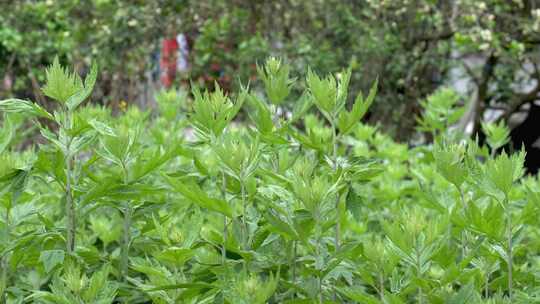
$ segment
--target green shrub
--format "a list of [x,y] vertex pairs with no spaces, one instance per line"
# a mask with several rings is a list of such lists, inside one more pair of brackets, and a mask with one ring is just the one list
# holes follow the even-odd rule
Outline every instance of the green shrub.
[[[0,109],[4,114],[1,142],[0,180],[2,276],[1,292],[5,303],[253,303],[538,303],[537,283],[539,242],[537,217],[540,205],[537,178],[523,176],[524,152],[510,155],[492,153],[472,140],[455,140],[446,128],[458,120],[454,94],[446,89],[427,99],[420,127],[434,136],[436,144],[409,148],[393,141],[381,131],[360,122],[376,99],[377,81],[365,99],[360,93],[349,108],[347,101],[351,71],[320,77],[310,70],[307,74],[305,92],[298,98],[290,96],[289,88],[300,85],[288,75],[288,65],[274,58],[259,69],[267,95],[256,95],[246,88],[230,96],[218,88],[213,92],[193,90],[193,100],[184,92],[160,92],[155,114],[131,108],[119,117],[112,117],[107,109],[80,105],[91,93],[98,71],[94,68],[84,81],[55,62],[48,70],[43,93],[59,102],[52,114],[35,103],[18,99],[0,100]],[[31,120],[43,137],[35,147],[20,153],[13,148],[21,115]],[[484,125],[492,152],[508,141],[504,125]],[[233,122],[241,110],[252,120],[242,123]]]

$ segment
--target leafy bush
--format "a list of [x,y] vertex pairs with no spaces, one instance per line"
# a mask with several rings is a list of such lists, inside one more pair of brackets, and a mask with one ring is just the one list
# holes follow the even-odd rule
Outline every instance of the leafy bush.
[[[194,89],[191,100],[185,92],[160,92],[155,114],[132,107],[116,118],[105,108],[80,105],[92,92],[98,71],[94,67],[84,80],[62,67],[56,59],[48,70],[43,92],[59,104],[52,114],[30,100],[10,99],[0,101],[3,118],[0,164],[2,251],[1,292],[5,303],[320,303],[534,303],[539,302],[537,253],[540,249],[537,218],[540,202],[537,178],[523,176],[524,153],[496,153],[507,141],[508,131],[505,125],[485,125],[488,147],[455,135],[460,130],[446,130],[461,114],[455,94],[444,89],[426,100],[421,128],[433,135],[436,144],[411,148],[395,142],[378,129],[360,122],[376,98],[377,80],[365,98],[359,93],[349,109],[347,102],[351,70],[322,77],[308,70],[304,92],[297,99],[289,93],[300,84],[289,76],[289,66],[274,58],[258,69],[267,94],[254,94],[247,87],[230,96],[218,88],[211,92]],[[23,117],[31,120],[41,132],[40,144],[22,153],[11,148]],[[243,110],[250,118],[249,123],[235,124],[235,118]]]

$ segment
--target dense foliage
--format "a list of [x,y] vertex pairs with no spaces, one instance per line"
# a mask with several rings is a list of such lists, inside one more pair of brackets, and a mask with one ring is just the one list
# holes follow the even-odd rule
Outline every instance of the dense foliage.
[[[4,303],[425,303],[539,303],[538,285],[540,238],[537,218],[540,205],[537,177],[523,177],[523,152],[510,155],[498,152],[508,141],[508,128],[503,124],[483,124],[487,145],[461,138],[459,129],[449,128],[464,112],[455,93],[444,88],[427,99],[418,124],[435,139],[435,144],[410,148],[391,139],[380,130],[359,122],[376,101],[377,81],[373,81],[366,95],[357,94],[351,107],[347,106],[351,69],[322,77],[308,69],[303,86],[290,76],[290,67],[273,57],[257,70],[266,93],[258,95],[245,86],[235,94],[195,89],[191,94],[168,90],[157,94],[158,108],[153,112],[131,107],[121,115],[113,118],[108,108],[83,105],[94,88],[98,72],[94,65],[84,80],[55,61],[47,70],[42,93],[56,102],[55,110],[50,112],[33,102],[13,98],[0,101],[3,118],[0,141],[0,195],[2,271],[0,289]],[[22,127],[28,118],[41,133],[41,143],[21,153],[11,149],[24,135]],[[249,122],[237,124],[234,119],[240,112],[249,115]],[[290,91],[302,89],[303,93],[295,97]]]
[[475,129],[479,129],[481,119],[486,111],[492,109],[502,110],[504,119],[535,99],[540,91],[538,65],[540,38],[540,5],[537,0],[453,0],[449,1],[411,0],[373,1],[315,0],[311,1],[297,0],[264,1],[258,0],[161,0],[157,1],[95,0],[90,1],[70,0],[22,0],[0,2],[0,10],[11,13],[0,15],[0,75],[4,81],[0,94],[4,98],[15,95],[31,98],[51,109],[39,89],[39,84],[45,80],[44,69],[56,54],[75,65],[80,73],[90,66],[90,58],[96,58],[102,67],[100,81],[95,91],[94,102],[112,105],[116,110],[123,101],[146,106],[152,105],[153,73],[156,69],[155,54],[163,38],[182,31],[190,37],[192,67],[190,77],[196,82],[211,86],[217,80],[225,90],[234,90],[256,74],[256,64],[271,55],[286,58],[292,63],[291,72],[301,78],[308,65],[316,68],[321,73],[335,73],[342,67],[352,66],[352,84],[356,91],[367,91],[371,82],[379,75],[384,75],[379,84],[379,102],[372,107],[368,120],[382,124],[389,135],[402,141],[411,139],[416,127],[414,117],[421,112],[420,101],[441,87],[457,81],[466,95],[471,96],[467,120],[475,122]]

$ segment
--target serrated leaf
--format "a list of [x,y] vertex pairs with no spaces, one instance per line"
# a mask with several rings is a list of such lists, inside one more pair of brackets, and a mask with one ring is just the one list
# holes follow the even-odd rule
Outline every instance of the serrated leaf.
[[66,103],[68,99],[84,88],[80,76],[73,72],[70,72],[65,68],[60,65],[58,57],[55,57],[53,64],[46,69],[46,85],[42,89],[43,93],[47,96],[61,103]]
[[380,302],[377,298],[363,291],[359,288],[347,287],[339,287],[335,289],[337,289],[339,293],[352,300],[358,302],[356,303],[375,304],[379,304]]
[[233,212],[231,207],[226,201],[219,199],[209,197],[197,184],[191,182],[189,183],[184,183],[180,181],[167,176],[165,176],[167,181],[172,187],[190,201],[202,207],[222,214],[227,216],[231,218],[233,217]]
[[93,130],[95,130],[102,135],[111,136],[115,137],[116,136],[117,136],[114,130],[106,124],[94,119],[91,120],[87,122],[95,129]]
[[92,92],[97,79],[98,67],[96,63],[92,63],[90,72],[87,76],[84,83],[84,87],[74,94],[69,97],[66,102],[68,108],[72,111],[77,108],[80,104],[90,96]]
[[15,98],[10,98],[12,99],[0,100],[0,111],[8,113],[20,113],[35,116],[46,118],[54,121],[54,117],[44,109],[38,105],[29,101]]
[[277,215],[272,212],[274,211],[268,210],[269,211],[263,213],[264,217],[268,221],[272,228],[270,229],[292,240],[298,240],[299,238],[298,234],[292,225],[291,225],[283,220]]
[[65,254],[63,250],[45,250],[40,253],[39,261],[42,262],[46,272],[49,273],[57,266],[63,263]]

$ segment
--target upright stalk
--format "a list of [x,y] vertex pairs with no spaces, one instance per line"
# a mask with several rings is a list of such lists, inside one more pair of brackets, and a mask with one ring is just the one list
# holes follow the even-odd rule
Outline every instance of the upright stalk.
[[484,296],[487,300],[489,293],[489,276],[490,278],[489,272],[486,272],[485,284],[484,289]]
[[130,230],[132,215],[132,208],[129,202],[125,202],[123,210],[124,215],[123,228],[123,237],[121,251],[121,267],[122,279],[125,280],[128,274],[129,260],[129,250],[131,239]]
[[[318,277],[318,292],[319,300],[318,298],[319,304],[321,304],[323,303],[322,278],[321,269],[317,269]],[[317,256],[320,256],[321,254],[321,235],[319,235],[317,241],[317,249],[316,247],[317,252]]]
[[[131,240],[131,236],[130,231],[133,209],[129,201],[125,201],[122,211],[124,216],[123,223],[123,235],[121,249],[121,268],[122,280],[125,280],[127,278],[129,265],[129,249]],[[127,186],[129,177],[126,165],[122,164],[122,168],[124,177],[124,185]]]
[[[226,253],[227,233],[227,216],[223,214],[223,230],[222,234],[223,242],[221,251],[222,255],[222,265],[226,266]],[[226,198],[226,179],[225,174],[226,173],[222,172],[222,189],[221,187],[222,196],[225,202],[227,201]]]
[[[335,207],[336,211],[335,237],[334,241],[335,251],[339,251],[340,245],[341,229],[340,220],[339,195],[336,195]],[[337,131],[333,120],[331,124],[332,132],[332,149],[333,167],[333,171],[336,172],[337,170]]]
[[[422,276],[422,270],[421,272],[422,267],[420,250],[419,250],[418,246],[417,241],[415,241],[415,245],[416,261],[416,268],[417,274],[419,277]],[[418,286],[418,304],[422,304],[424,303],[423,298],[423,294],[422,287],[420,286]]]
[[71,177],[71,161],[72,163],[71,157],[67,156],[65,165],[66,167],[66,190],[65,194],[66,200],[67,229],[67,249],[68,253],[73,253],[75,246],[75,236],[76,232],[75,221],[75,208],[73,200],[72,192]]
[[[72,167],[73,157],[71,151],[71,145],[73,138],[69,137],[66,147],[66,154],[64,160],[65,160],[66,180],[65,196],[66,202],[66,217],[67,223],[66,227],[67,233],[67,253],[72,254],[75,248],[76,224],[75,204],[73,200],[72,187]],[[66,112],[66,123],[71,127],[71,113],[68,109]]]
[[[341,231],[340,214],[340,197],[339,193],[336,193],[335,203],[336,215],[335,233],[334,242],[335,252],[337,253],[340,248]],[[337,119],[333,118],[331,124],[332,132],[332,147],[333,169],[334,173],[338,172],[337,171],[337,132],[336,127],[334,121]],[[333,300],[336,301],[337,299],[337,294],[335,291],[333,294]]]
[[[2,270],[1,281],[1,285],[0,287],[3,292],[0,296],[0,300],[4,303],[7,302],[7,292],[6,290],[7,286],[8,274],[9,260],[7,252],[2,258],[1,265]],[[5,228],[4,231],[5,236],[4,237],[6,244],[9,244],[10,238],[10,208],[6,208],[6,211],[4,219]],[[14,205],[14,202],[11,203]]]
[[[322,234],[322,229],[320,223],[321,215],[320,217],[320,212],[319,208],[317,208],[315,221],[317,238],[316,243],[316,256],[319,257],[321,256]],[[322,276],[321,269],[316,269],[317,271],[318,299],[318,303],[321,304],[323,303]]]
[[246,250],[248,249],[248,229],[247,225],[246,216],[247,202],[245,192],[245,185],[243,180],[240,181],[241,189],[242,209],[242,226],[243,234],[242,232],[243,244],[243,249]]
[[382,271],[379,274],[378,278],[379,280],[379,295],[381,302],[384,302],[384,275]]
[[291,265],[292,267],[292,282],[295,283],[296,281],[296,267],[297,249],[297,241],[293,241],[293,252]]
[[[462,249],[462,259],[465,259],[468,252],[467,247],[468,249],[468,242],[467,237],[466,230],[463,230],[461,235]],[[463,191],[461,187],[456,186],[457,189],[460,195],[461,202],[465,211],[466,213],[468,209],[468,206],[465,200]]]
[[510,302],[512,302],[513,292],[513,265],[512,231],[512,221],[510,208],[509,203],[507,198],[505,198],[505,202],[506,202],[505,206],[507,206],[506,212],[507,220],[507,257],[508,285],[508,293]]
[[[293,285],[296,283],[296,267],[297,249],[297,245],[296,240],[293,240],[291,244],[290,244],[289,261],[289,267],[291,271],[291,281]],[[293,290],[290,296],[291,300],[297,299],[296,298],[296,293],[293,288]]]

